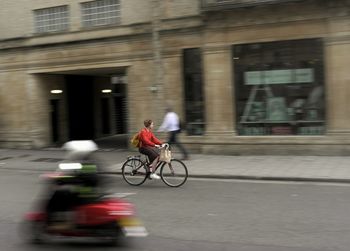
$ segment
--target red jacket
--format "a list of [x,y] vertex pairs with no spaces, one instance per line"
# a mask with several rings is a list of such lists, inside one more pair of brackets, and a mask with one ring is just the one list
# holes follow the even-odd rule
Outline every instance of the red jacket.
[[141,143],[140,146],[140,147],[144,147],[148,146],[153,147],[157,144],[157,145],[161,145],[163,143],[158,139],[157,139],[151,131],[145,128],[144,128],[140,131],[139,135],[139,139]]

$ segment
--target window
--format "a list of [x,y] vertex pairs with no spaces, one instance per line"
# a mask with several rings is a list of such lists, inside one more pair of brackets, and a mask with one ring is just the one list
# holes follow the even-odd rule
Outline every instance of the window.
[[239,135],[320,135],[325,133],[325,110],[323,64],[323,44],[321,39],[306,39],[304,40],[297,40],[250,44],[234,45],[233,52],[237,117],[237,130]]
[[69,6],[65,5],[64,6],[60,6],[54,7],[35,10],[34,9],[35,27],[36,33],[56,32],[68,30],[69,26],[69,18],[68,7]]
[[187,133],[190,135],[203,135],[205,129],[204,106],[204,98],[202,78],[202,64],[201,51],[197,47],[192,49],[185,49],[183,53],[184,77],[185,106],[186,126]]
[[91,1],[82,3],[82,17],[83,27],[91,27],[105,25],[118,24],[120,21],[120,0],[97,0],[95,1]]

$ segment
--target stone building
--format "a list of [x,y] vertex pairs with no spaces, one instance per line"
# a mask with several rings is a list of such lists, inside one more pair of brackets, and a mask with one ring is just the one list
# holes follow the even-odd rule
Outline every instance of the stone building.
[[346,0],[100,0],[39,0],[35,1],[17,0],[0,0],[0,147],[22,147],[29,148],[46,147],[73,139],[97,139],[120,136],[127,138],[141,127],[144,118],[151,118],[159,125],[164,114],[164,107],[171,104],[186,126],[186,133],[182,133],[181,140],[193,151],[206,153],[239,154],[350,154],[350,112],[348,98],[350,94],[350,15],[350,1]]

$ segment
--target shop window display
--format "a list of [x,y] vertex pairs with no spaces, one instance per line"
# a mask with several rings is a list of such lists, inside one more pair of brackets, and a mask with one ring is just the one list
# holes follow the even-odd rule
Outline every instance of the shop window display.
[[323,44],[321,39],[307,39],[303,40],[296,40],[260,43],[233,45],[234,77],[237,115],[236,119],[238,135],[322,135],[325,131],[325,115],[323,57]]

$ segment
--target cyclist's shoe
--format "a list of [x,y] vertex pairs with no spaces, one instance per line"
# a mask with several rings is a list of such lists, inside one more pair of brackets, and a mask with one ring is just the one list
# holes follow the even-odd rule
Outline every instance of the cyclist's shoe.
[[156,173],[152,173],[151,175],[150,173],[150,177],[151,179],[155,179],[159,180],[160,179],[160,175],[159,177]]

